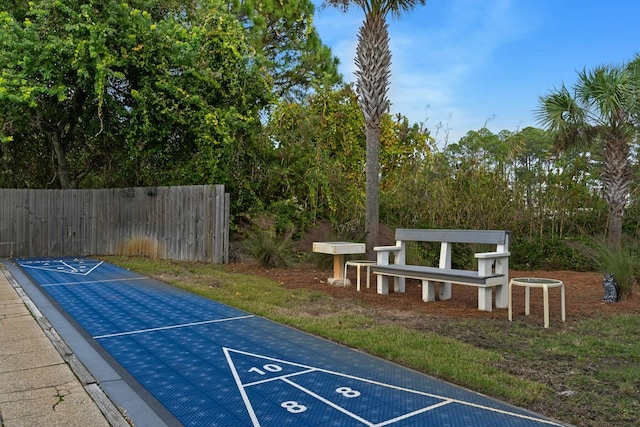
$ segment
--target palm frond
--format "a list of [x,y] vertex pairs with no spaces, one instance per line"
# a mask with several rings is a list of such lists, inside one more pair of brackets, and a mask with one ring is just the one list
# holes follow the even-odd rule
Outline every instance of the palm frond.
[[576,144],[582,141],[586,135],[584,131],[590,128],[586,122],[586,117],[584,108],[569,91],[563,84],[559,89],[556,89],[546,96],[539,98],[540,106],[535,112],[537,122],[544,128],[550,131],[554,136],[556,148],[560,149],[564,149],[568,146]]
[[629,110],[636,126],[640,126],[640,55],[637,55],[632,61],[627,64],[626,69],[629,74],[630,82],[630,98],[632,101],[629,106]]
[[539,124],[543,127],[553,132],[562,132],[566,127],[581,124],[584,120],[584,112],[582,107],[577,102],[566,87],[563,84],[560,89],[556,89],[547,95],[539,98],[540,106],[535,112],[535,116]]
[[631,90],[632,89],[630,75],[624,68],[607,65],[602,65],[588,71],[584,70],[579,73],[579,78],[576,87],[576,96],[581,102],[590,109],[598,111],[599,121],[615,126],[619,121],[625,121],[628,114],[628,107],[626,104],[630,98]]
[[418,6],[422,6],[426,4],[426,0],[382,0],[379,2],[387,4],[386,11],[391,13],[392,17],[398,18],[405,13],[410,11],[414,9]]
[[357,6],[363,10],[367,15],[371,13],[378,14],[385,16],[390,13],[394,17],[399,17],[403,14],[412,10],[417,6],[426,4],[426,0],[324,0],[322,4],[323,7],[332,6],[344,12],[348,11],[351,6]]

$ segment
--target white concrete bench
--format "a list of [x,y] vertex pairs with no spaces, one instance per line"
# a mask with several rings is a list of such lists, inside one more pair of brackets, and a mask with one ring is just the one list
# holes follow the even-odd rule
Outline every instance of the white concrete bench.
[[[375,247],[377,254],[377,264],[371,267],[371,271],[377,275],[377,293],[382,294],[389,294],[389,277],[394,277],[394,292],[405,293],[405,278],[422,280],[422,301],[435,301],[435,283],[439,281],[439,300],[451,299],[451,283],[478,287],[478,310],[492,311],[493,303],[492,289],[496,288],[495,303],[496,308],[506,308],[508,304],[508,256],[509,232],[500,230],[455,230],[433,229],[397,229],[396,234],[396,245]],[[495,251],[476,253],[478,267],[476,271],[451,269],[451,249],[453,243],[482,244],[495,245]],[[440,242],[439,267],[409,265],[405,264],[407,242]],[[390,264],[390,255],[393,255],[393,263]]]

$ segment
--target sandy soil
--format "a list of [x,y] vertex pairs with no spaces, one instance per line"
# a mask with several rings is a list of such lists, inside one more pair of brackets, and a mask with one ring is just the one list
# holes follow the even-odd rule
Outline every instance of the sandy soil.
[[[425,303],[421,299],[421,285],[419,281],[407,280],[406,294],[378,295],[375,290],[375,277],[371,277],[371,285],[368,289],[363,284],[361,292],[356,291],[356,268],[349,267],[348,276],[353,285],[346,287],[328,286],[327,279],[332,275],[332,271],[323,271],[310,266],[301,266],[286,268],[266,268],[251,264],[230,264],[230,270],[241,273],[266,276],[289,288],[305,287],[325,292],[337,298],[357,299],[365,303],[380,309],[413,311],[425,314],[449,316],[459,318],[507,318],[507,309],[495,309],[491,312],[477,310],[477,290],[472,286],[453,285],[451,300]],[[640,313],[640,299],[638,295],[616,303],[603,303],[604,292],[602,281],[602,274],[589,272],[551,271],[516,271],[512,270],[509,277],[545,277],[563,281],[565,285],[567,322],[607,313]],[[543,320],[542,289],[531,289],[531,321]],[[558,288],[550,290],[550,322],[560,321],[560,292]],[[524,315],[524,288],[514,286],[513,291],[514,314],[516,318]],[[363,282],[366,277],[363,272]]]

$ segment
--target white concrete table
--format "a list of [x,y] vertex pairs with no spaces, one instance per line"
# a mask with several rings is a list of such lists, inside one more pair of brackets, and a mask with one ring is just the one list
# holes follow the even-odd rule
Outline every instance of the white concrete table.
[[549,328],[549,293],[548,289],[559,287],[561,292],[561,316],[563,323],[566,319],[565,308],[565,291],[563,282],[559,280],[543,278],[514,278],[509,282],[508,299],[508,317],[511,322],[512,318],[512,286],[520,286],[525,287],[525,315],[529,315],[530,311],[530,288],[534,287],[543,289],[544,321],[544,327]]
[[343,242],[340,241],[336,242],[313,242],[313,252],[320,253],[330,254],[334,256],[334,277],[328,279],[328,282],[333,285],[341,285],[346,286],[350,284],[345,277],[344,255],[349,254],[361,254],[366,252],[366,245],[362,243]]

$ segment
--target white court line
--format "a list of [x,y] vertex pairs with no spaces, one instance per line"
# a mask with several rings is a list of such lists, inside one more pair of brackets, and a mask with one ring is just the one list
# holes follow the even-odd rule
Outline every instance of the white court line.
[[247,315],[245,316],[241,316],[229,318],[212,320],[182,324],[140,330],[118,333],[101,335],[92,337],[95,339],[107,338],[121,336],[138,334],[142,333],[159,331],[180,328],[201,325],[207,324],[224,322],[228,321],[245,319],[255,317],[252,315]]
[[75,268],[65,262],[61,260],[59,260],[60,263],[66,266],[72,270],[74,272],[78,272],[78,269]]
[[244,387],[237,371],[227,348],[224,347],[222,348],[234,378],[238,387],[240,393],[253,425],[253,427],[260,427],[260,423],[253,407],[250,400]]
[[112,282],[127,281],[140,280],[144,280],[149,279],[146,277],[131,277],[133,278],[113,279],[109,279],[92,281],[78,282],[59,282],[39,285],[42,287],[51,287],[59,286],[78,285],[90,284],[101,283]]
[[455,402],[453,400],[443,398],[443,401],[402,415],[395,418],[378,423],[373,423],[362,418],[323,397],[318,395],[305,387],[298,384],[290,380],[290,378],[317,371],[319,369],[311,368],[304,371],[287,374],[249,383],[243,384],[244,387],[250,387],[261,384],[279,380],[283,381],[297,388],[339,411],[344,413],[350,417],[355,419],[371,427],[383,427],[388,425],[414,416]]
[[292,377],[305,374],[312,372],[317,371],[317,369],[311,368],[304,371],[297,372],[278,376],[266,379],[244,384],[243,386],[245,387],[249,387],[266,383],[276,380],[282,380],[286,378]]
[[105,261],[101,261],[92,268],[88,271],[87,270],[86,275],[88,275],[90,273],[102,264]]
[[427,412],[449,404],[454,401],[449,400],[445,400],[445,401],[437,403],[427,407],[408,413],[386,421],[376,424],[372,427],[381,427],[412,417],[421,413]]

